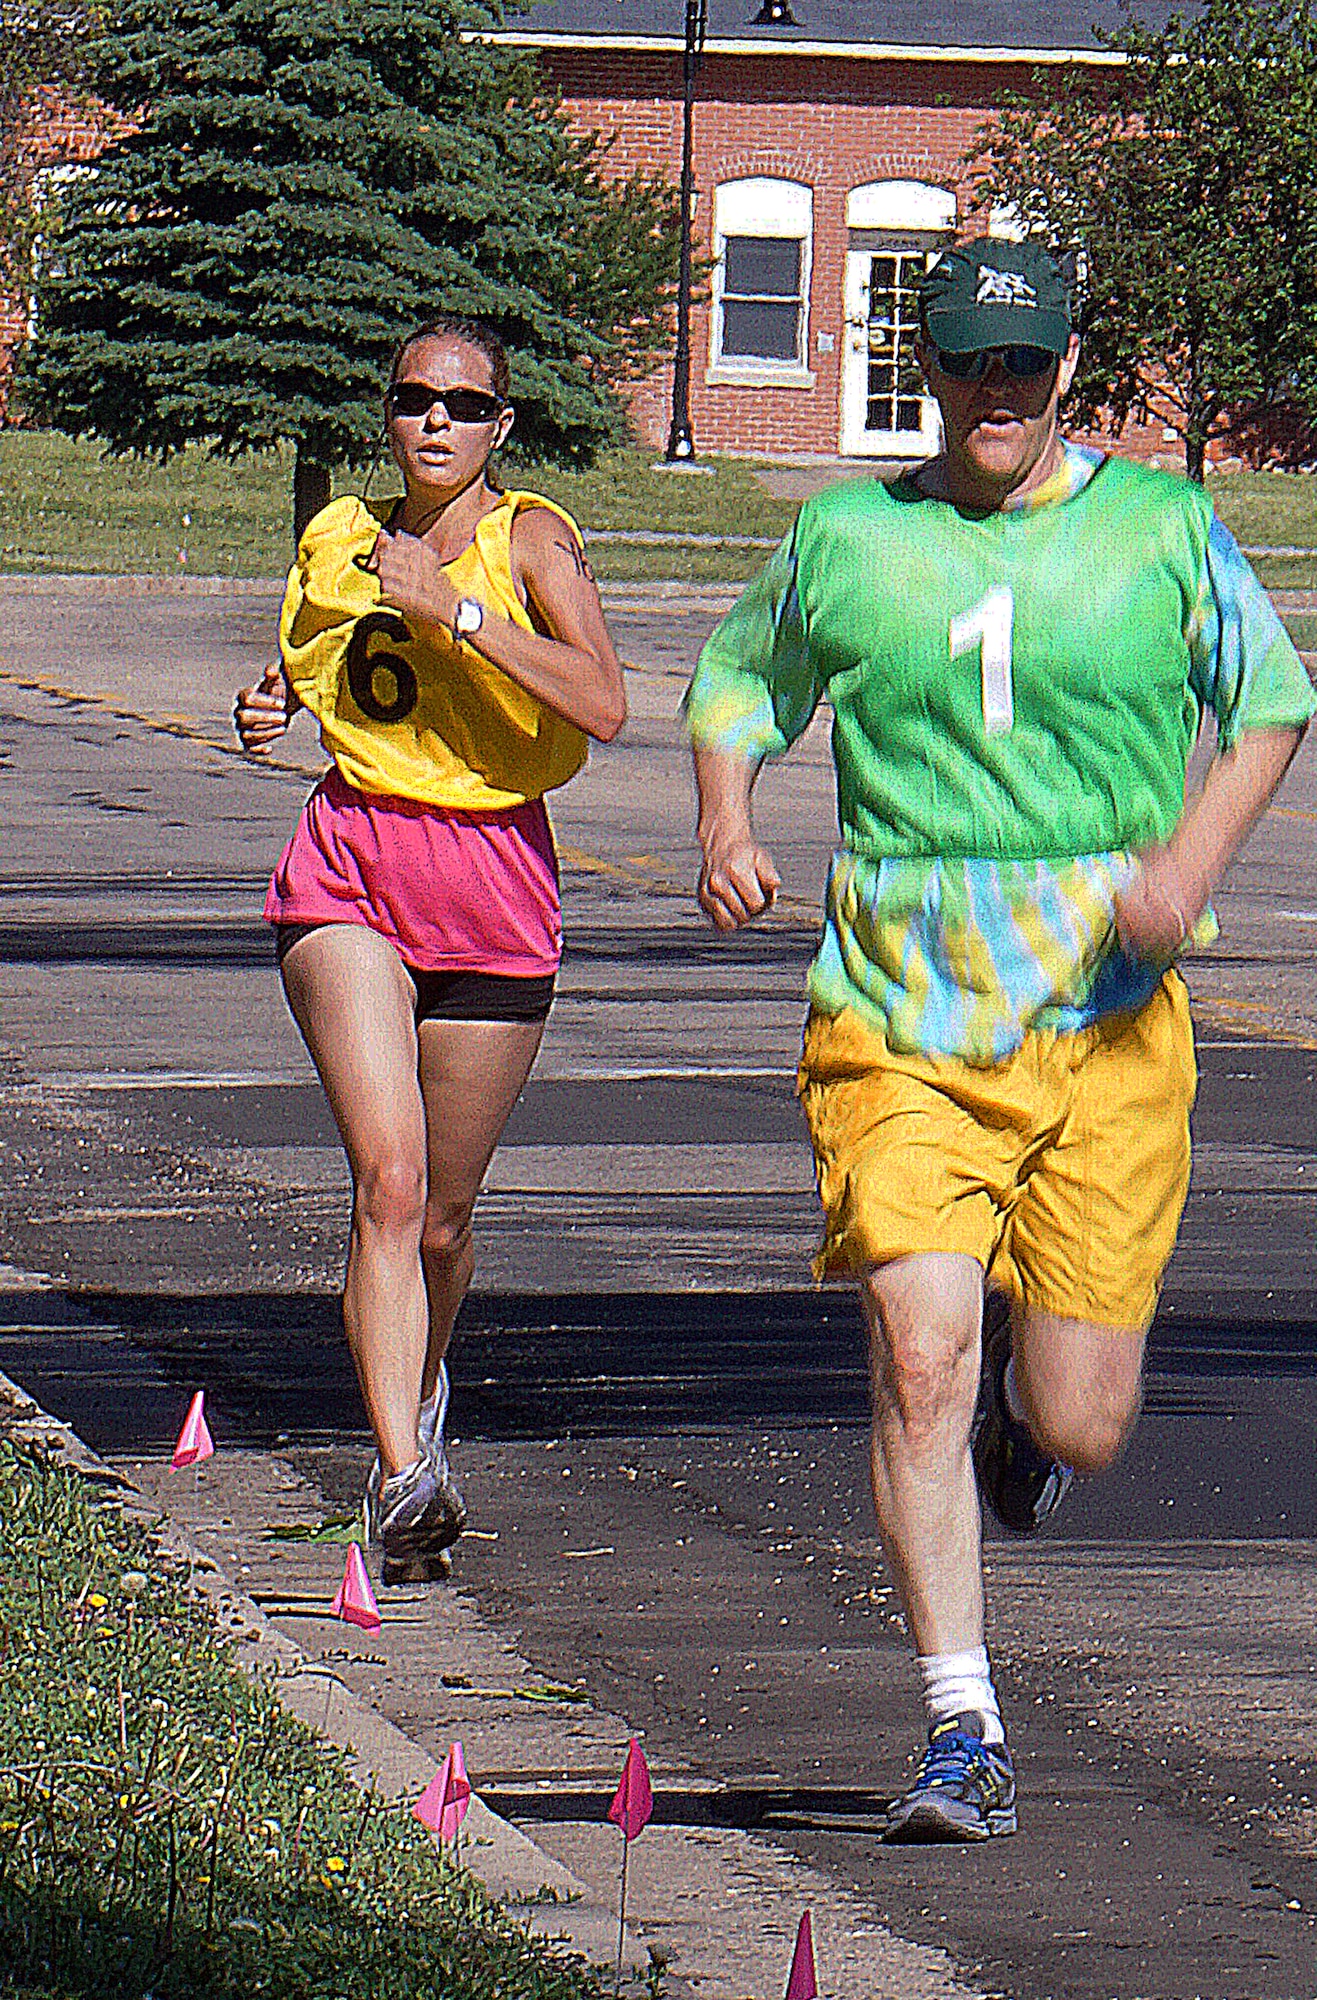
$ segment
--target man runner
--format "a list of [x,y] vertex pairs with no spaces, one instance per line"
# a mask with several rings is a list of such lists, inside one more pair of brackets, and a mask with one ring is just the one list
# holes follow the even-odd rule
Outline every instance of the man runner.
[[[1059,1502],[1071,1475],[1109,1467],[1138,1412],[1144,1341],[1187,1192],[1195,1060],[1178,952],[1211,924],[1208,896],[1277,787],[1316,705],[1303,667],[1254,576],[1199,487],[1063,440],[1057,414],[1079,356],[1063,274],[1038,244],[980,240],[944,252],[922,283],[919,359],[944,422],[943,453],[889,484],[866,478],[821,492],[706,645],[686,699],[700,795],[701,907],[727,932],[771,906],[779,876],[753,830],[750,795],[763,760],[786,752],[824,698],[832,707],[841,842],[831,866],[799,1074],[827,1226],[815,1273],[856,1276],[869,1328],[873,1401],[872,1484],[880,1534],[917,1653],[930,1740],[913,1785],[888,1810],[887,1839],[979,1839],[1016,1830],[1015,1782],[986,1650],[977,1486],[1008,1528],[1030,1533]],[[1185,771],[1204,707],[1216,715],[1218,750],[1202,790],[1186,807]]]

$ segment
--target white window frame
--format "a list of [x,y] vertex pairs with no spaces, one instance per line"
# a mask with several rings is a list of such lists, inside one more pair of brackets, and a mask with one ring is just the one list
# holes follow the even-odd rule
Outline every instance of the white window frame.
[[[714,189],[712,307],[710,318],[710,350],[705,382],[764,387],[813,387],[816,377],[808,365],[813,222],[813,189],[806,184],[766,176],[755,176],[720,184]],[[794,362],[723,354],[723,300],[727,238],[743,236],[795,240],[801,244],[797,357]]]
[[96,178],[99,170],[94,163],[63,162],[39,166],[31,174],[28,189],[29,207],[40,219],[48,219],[54,226],[54,236],[39,226],[31,239],[29,259],[27,314],[27,339],[34,338],[37,332],[38,298],[39,279],[46,273],[57,269],[51,247],[58,242],[58,204],[61,189],[79,180]]

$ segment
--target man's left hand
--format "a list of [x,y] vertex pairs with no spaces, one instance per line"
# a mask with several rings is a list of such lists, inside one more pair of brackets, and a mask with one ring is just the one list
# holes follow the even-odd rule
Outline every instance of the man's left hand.
[[1168,848],[1147,849],[1138,859],[1137,873],[1115,899],[1115,920],[1120,943],[1130,958],[1167,963],[1177,955],[1205,906],[1206,896],[1186,879],[1186,871]]

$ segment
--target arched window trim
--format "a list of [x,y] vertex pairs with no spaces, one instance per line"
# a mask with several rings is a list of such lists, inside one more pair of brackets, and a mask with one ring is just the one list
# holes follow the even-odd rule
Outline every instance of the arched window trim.
[[954,191],[933,184],[912,180],[886,179],[855,186],[847,196],[846,221],[850,229],[951,232],[956,228],[957,203]]

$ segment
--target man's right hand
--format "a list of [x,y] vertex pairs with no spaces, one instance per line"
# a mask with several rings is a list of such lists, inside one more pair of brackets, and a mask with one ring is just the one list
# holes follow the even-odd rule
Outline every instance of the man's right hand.
[[748,831],[727,838],[716,831],[704,841],[704,859],[699,878],[698,903],[719,930],[728,933],[748,923],[774,904],[781,880],[772,859]]
[[254,756],[266,755],[274,741],[288,729],[291,713],[289,692],[280,663],[276,662],[267,667],[261,679],[255,686],[241,690],[236,697],[234,715],[235,727],[245,751]]

